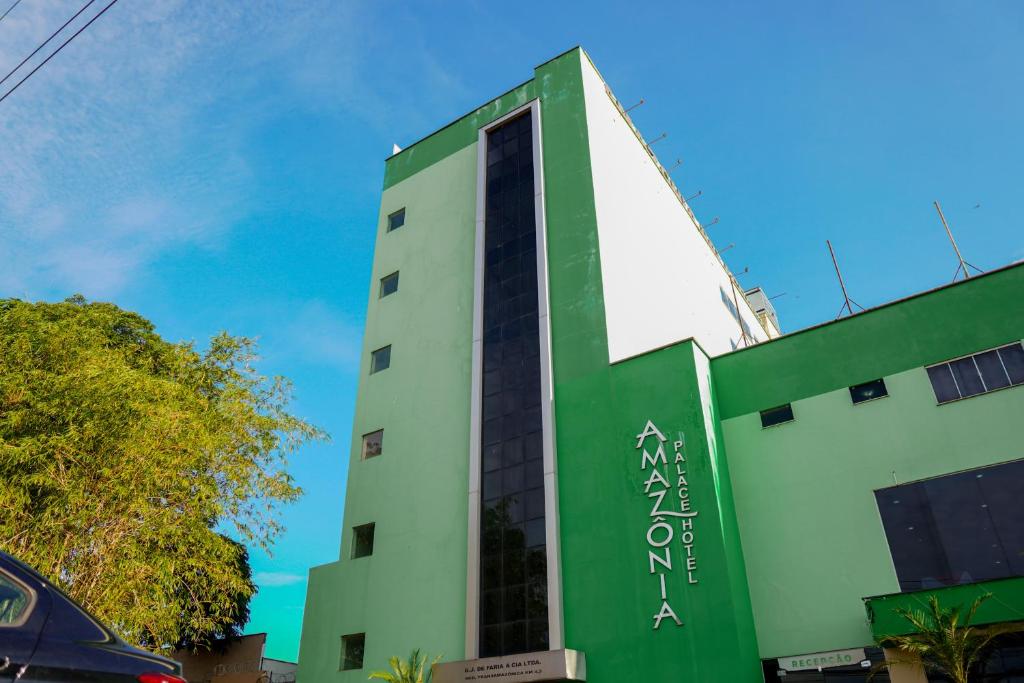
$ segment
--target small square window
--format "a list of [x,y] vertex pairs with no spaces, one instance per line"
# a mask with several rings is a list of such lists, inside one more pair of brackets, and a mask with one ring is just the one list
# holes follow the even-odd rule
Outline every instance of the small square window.
[[406,212],[405,208],[402,208],[388,216],[388,220],[387,231],[390,232],[402,227],[405,223],[405,216]]
[[389,345],[371,352],[371,356],[370,375],[386,369],[390,367],[391,346]]
[[760,411],[762,427],[765,428],[795,420],[791,404],[787,404],[766,410]]
[[365,644],[365,633],[353,634],[341,636],[341,655],[340,670],[355,670],[363,668],[363,664]]
[[883,379],[880,378],[872,381],[849,387],[851,397],[853,404],[856,404],[867,401],[888,396],[887,389]]
[[372,555],[374,546],[374,541],[375,523],[361,525],[353,528],[352,555],[352,559],[356,559]]
[[363,435],[362,440],[362,446],[361,455],[362,459],[366,459],[378,456],[382,454],[383,429]]
[[379,297],[383,298],[398,291],[399,277],[399,272],[395,272],[380,279],[380,290]]

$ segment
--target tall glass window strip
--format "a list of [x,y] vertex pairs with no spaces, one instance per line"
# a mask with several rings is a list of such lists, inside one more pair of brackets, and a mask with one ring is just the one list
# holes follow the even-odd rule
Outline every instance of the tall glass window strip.
[[1008,386],[1024,384],[1024,348],[1019,341],[998,348],[938,364],[927,368],[927,372],[937,399],[940,404],[1004,388]]
[[1019,502],[1024,487],[1024,460],[1011,462],[953,474],[876,491],[876,497],[901,590],[913,591],[1024,575],[1024,511]]
[[527,113],[489,132],[487,139],[483,304],[481,537],[480,542],[480,656],[485,657],[548,650],[548,626],[540,351],[534,180],[531,114]]

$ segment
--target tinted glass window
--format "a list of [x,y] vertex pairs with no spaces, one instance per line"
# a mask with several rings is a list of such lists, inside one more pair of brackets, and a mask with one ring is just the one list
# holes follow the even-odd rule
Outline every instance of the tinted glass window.
[[997,350],[993,350],[987,352],[975,355],[974,359],[979,369],[985,387],[988,391],[1009,386],[1010,382]]
[[342,636],[342,651],[341,664],[340,668],[343,670],[351,670],[363,668],[363,664],[365,645],[365,633],[361,633]]
[[1024,508],[1019,502],[1024,486],[1024,460],[1008,463],[880,490],[875,493],[901,589],[909,591],[1024,575]]
[[399,273],[395,272],[381,279],[380,284],[380,297],[382,298],[398,291]]
[[855,404],[874,399],[883,397],[888,395],[886,386],[882,379],[879,379],[850,387],[851,398],[853,403]]
[[370,373],[372,374],[388,368],[390,365],[391,347],[390,345],[371,352],[371,362]]
[[1004,366],[1008,373],[1010,380],[1013,384],[1020,384],[1024,383],[1024,348],[1021,343],[1016,343],[999,348],[999,354]]
[[378,430],[363,436],[361,457],[364,459],[377,456],[382,453],[383,430]]
[[950,367],[946,364],[926,368],[931,382],[938,402],[942,403],[954,400],[959,399],[960,395]]
[[979,372],[974,361],[973,357],[969,357],[956,360],[949,363],[951,370],[961,397],[966,397],[985,392],[985,389],[982,383]]
[[785,404],[785,405],[765,410],[760,412],[762,427],[768,427],[780,424],[794,420],[791,404]]
[[372,555],[374,546],[374,538],[375,526],[373,522],[365,525],[354,527],[353,532],[352,558],[354,559]]
[[525,114],[489,132],[487,141],[486,198],[484,235],[483,344],[481,531],[480,657],[485,657],[548,649],[546,560],[537,268],[531,114]]
[[388,231],[390,232],[403,226],[405,222],[405,209],[403,208],[388,216]]
[[5,574],[0,573],[0,627],[19,625],[24,621],[31,606],[32,594],[28,589]]

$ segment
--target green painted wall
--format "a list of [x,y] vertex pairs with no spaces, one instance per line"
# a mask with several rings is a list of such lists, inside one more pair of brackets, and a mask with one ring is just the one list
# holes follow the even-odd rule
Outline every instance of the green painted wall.
[[1019,264],[972,278],[969,282],[950,286],[886,305],[839,321],[787,335],[775,340],[716,358],[713,363],[723,420],[892,374],[914,366],[926,365],[969,353],[979,348],[980,339],[992,346],[1018,339],[1024,334],[1024,299],[1024,264]]
[[[665,681],[761,681],[738,539],[731,510],[724,459],[710,449],[692,345],[682,344],[609,367],[598,246],[580,61],[563,59],[537,71],[537,82],[561,81],[560,98],[543,101],[552,338],[566,646],[586,652],[590,683],[640,680]],[[669,620],[653,632],[653,616],[661,605],[658,579],[649,573],[646,534],[651,521],[634,441],[648,418],[665,430],[685,435],[693,476],[690,489],[700,510],[698,550],[701,584],[689,587],[680,568],[672,572],[666,589],[685,626],[677,627]],[[680,543],[673,550],[674,568],[683,562]]]
[[[862,601],[864,597],[900,591],[873,492],[881,488],[943,474],[1024,457],[1024,387],[1017,387],[938,406],[925,370],[919,366],[889,375],[880,369],[873,372],[862,358],[876,358],[876,367],[886,367],[891,358],[862,351],[852,360],[822,344],[815,359],[842,359],[841,366],[856,365],[858,381],[884,376],[890,396],[853,406],[847,387],[792,402],[795,421],[762,430],[758,412],[724,420],[722,424],[739,521],[761,655],[772,657],[867,645],[872,641]],[[981,350],[1009,340],[1003,330],[988,325],[989,307],[1007,305],[1012,299],[992,297],[963,329],[955,329],[954,320],[939,316],[931,322],[958,337],[960,353]],[[760,385],[775,369],[766,367],[729,391],[738,392],[746,385],[752,394],[769,391]],[[719,394],[723,393],[716,360],[712,365]],[[1024,335],[1024,319],[1016,317],[1017,339]],[[987,283],[980,281],[959,287],[987,289]]]
[[[467,543],[467,500],[476,172],[477,155],[475,142],[386,190],[383,195],[370,291],[348,478],[340,561],[311,571],[299,658],[299,681],[364,681],[371,669],[386,668],[388,657],[418,648],[454,659],[462,659],[465,634],[465,586]],[[341,634],[366,632],[365,670],[339,672]],[[353,525],[375,522],[375,550],[371,557],[349,560]],[[360,460],[361,434],[384,428],[383,455],[366,460]],[[370,351],[391,343],[391,368],[369,376]],[[399,292],[379,300],[379,278],[399,270]],[[406,206],[406,225],[386,234],[386,215]]]

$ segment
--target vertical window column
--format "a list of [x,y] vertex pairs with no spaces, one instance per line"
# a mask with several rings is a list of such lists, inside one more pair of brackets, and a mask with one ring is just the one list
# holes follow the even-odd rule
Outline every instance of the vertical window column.
[[528,112],[487,133],[486,189],[484,235],[482,383],[482,452],[480,567],[479,652],[482,657],[548,650],[548,624],[541,382],[532,115]]

